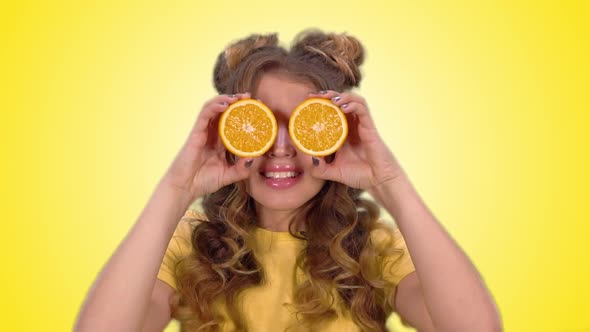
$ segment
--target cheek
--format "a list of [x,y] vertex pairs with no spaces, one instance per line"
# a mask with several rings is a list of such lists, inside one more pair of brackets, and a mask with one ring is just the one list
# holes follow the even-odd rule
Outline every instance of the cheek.
[[325,180],[317,179],[313,179],[313,181],[311,184],[312,188],[313,186],[314,195],[316,194],[322,189],[326,182]]
[[249,178],[244,181],[244,188],[246,193],[250,196],[252,196],[252,192],[251,188],[252,188],[253,177],[252,174]]

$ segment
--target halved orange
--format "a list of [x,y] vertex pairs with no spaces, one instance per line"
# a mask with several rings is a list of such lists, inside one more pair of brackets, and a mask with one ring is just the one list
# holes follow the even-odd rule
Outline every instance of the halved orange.
[[333,153],[343,145],[346,139],[348,132],[348,126],[346,118],[344,114],[337,105],[333,104],[330,100],[321,98],[309,98],[300,104],[291,114],[289,124],[289,133],[292,140],[296,147],[301,151],[307,154],[320,157],[327,156]]
[[240,157],[256,157],[262,155],[271,148],[275,141],[278,130],[277,122],[272,112],[266,105],[259,101],[254,99],[243,99],[229,105],[227,109],[221,115],[218,129],[221,140],[225,147],[232,153]]

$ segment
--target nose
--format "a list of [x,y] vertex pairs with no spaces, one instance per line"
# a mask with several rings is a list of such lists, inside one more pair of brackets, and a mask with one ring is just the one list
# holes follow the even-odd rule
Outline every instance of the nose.
[[288,131],[287,125],[279,123],[278,126],[278,131],[276,140],[274,144],[271,148],[266,154],[270,157],[293,157],[296,155],[296,151],[291,141]]

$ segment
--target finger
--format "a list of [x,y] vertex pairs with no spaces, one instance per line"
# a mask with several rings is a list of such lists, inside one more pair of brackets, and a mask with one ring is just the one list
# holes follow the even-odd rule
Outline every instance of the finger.
[[339,92],[332,90],[323,90],[325,91],[313,92],[309,93],[309,97],[316,97],[321,98],[330,99],[339,94]]
[[227,109],[228,105],[238,99],[237,97],[228,95],[220,95],[213,98],[205,103],[194,124],[188,140],[192,144],[196,144],[197,147],[204,145],[214,147],[218,138],[217,126],[220,114]]
[[249,176],[253,169],[252,165],[254,162],[255,158],[241,158],[234,164],[236,165],[230,166],[227,170],[226,177],[224,182],[226,182],[225,185],[237,182],[245,179]]
[[219,95],[205,103],[192,130],[196,133],[200,133],[204,131],[207,127],[212,119],[216,118],[221,113],[232,103],[238,100],[238,97],[235,95]]
[[311,157],[313,166],[311,170],[311,176],[315,178],[326,180],[336,181],[337,182],[341,182],[342,176],[339,168],[334,166],[333,164],[329,164],[322,158],[315,157]]
[[235,94],[236,97],[241,100],[242,99],[250,99],[251,97],[251,93],[249,92],[244,92],[246,93],[241,93]]
[[376,128],[373,120],[367,108],[364,104],[354,101],[340,105],[340,109],[346,114],[347,118],[353,120],[350,122],[354,123],[357,120],[359,126],[364,129],[372,130]]
[[[362,111],[363,107],[367,116],[368,114],[368,107],[364,98],[358,95],[351,93],[339,93],[335,91],[330,90],[328,91],[322,91],[319,93],[310,93],[310,97],[316,96],[332,100],[332,103],[340,107],[341,110],[345,113],[352,113],[351,109],[358,111]],[[355,108],[350,107],[352,103],[361,104],[354,107]],[[360,115],[360,112],[359,114],[355,114],[354,117]],[[352,118],[352,116],[348,118]]]
[[[351,113],[350,109],[346,110],[348,108],[349,108],[351,103],[357,103],[363,106],[367,109],[366,102],[364,98],[358,95],[351,93],[339,93],[335,91],[330,90],[328,91],[321,91],[317,93],[309,93],[310,97],[320,97],[330,99],[332,103],[340,107],[341,110],[345,113]],[[358,116],[355,114],[347,116],[347,120],[352,120]],[[359,109],[357,104],[356,107],[351,109]]]
[[354,102],[364,105],[368,108],[366,102],[364,98],[358,95],[350,93],[342,93],[336,95],[331,98],[331,101],[336,105],[340,107],[349,103]]
[[205,109],[214,105],[228,105],[238,100],[239,99],[239,95],[235,94],[222,94],[224,95],[219,95],[209,100],[203,105],[203,109]]
[[347,142],[353,145],[360,143],[359,130],[359,119],[357,115],[353,113],[347,113],[349,114],[345,114],[347,119],[348,127],[348,133],[346,141]]
[[[237,101],[243,99],[247,99],[251,98],[251,94],[249,93],[243,93],[228,95],[220,95],[212,99],[205,104],[203,108],[195,125],[195,130],[203,130],[208,124],[212,119],[218,118],[219,114],[226,110],[228,106]],[[203,122],[199,122],[200,119]]]

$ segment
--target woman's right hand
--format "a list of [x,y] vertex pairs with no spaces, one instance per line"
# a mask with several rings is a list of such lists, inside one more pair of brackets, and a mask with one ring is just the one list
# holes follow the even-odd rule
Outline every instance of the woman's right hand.
[[217,190],[222,187],[247,178],[250,171],[251,159],[239,159],[233,166],[226,161],[226,150],[219,137],[218,128],[219,116],[231,104],[240,99],[251,98],[249,93],[233,95],[219,95],[205,103],[187,140],[173,162],[163,179],[166,184],[189,195],[190,201]]

